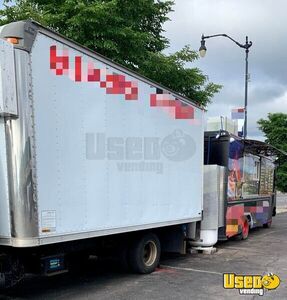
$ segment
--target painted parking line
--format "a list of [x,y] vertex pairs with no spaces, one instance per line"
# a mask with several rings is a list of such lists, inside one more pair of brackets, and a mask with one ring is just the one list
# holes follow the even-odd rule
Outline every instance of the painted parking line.
[[165,265],[161,265],[161,267],[166,268],[172,269],[185,271],[192,272],[196,272],[212,274],[223,276],[223,273],[212,271],[196,269],[192,268],[176,267]]

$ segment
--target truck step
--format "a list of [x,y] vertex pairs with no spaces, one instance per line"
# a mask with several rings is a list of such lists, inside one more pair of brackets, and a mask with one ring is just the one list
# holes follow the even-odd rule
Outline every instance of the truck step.
[[196,254],[200,253],[201,254],[210,255],[216,253],[217,249],[214,247],[193,247],[190,249],[190,253],[192,254]]

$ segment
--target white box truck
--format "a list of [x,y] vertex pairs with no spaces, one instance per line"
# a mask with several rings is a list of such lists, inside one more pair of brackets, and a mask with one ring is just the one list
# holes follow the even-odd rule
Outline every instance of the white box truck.
[[96,253],[96,255],[113,251],[122,255],[133,270],[140,273],[151,273],[158,264],[161,250],[182,249],[187,226],[201,219],[202,215],[204,133],[203,124],[203,109],[185,98],[36,23],[31,21],[20,21],[0,27],[0,265],[0,281],[2,286],[12,286],[20,280],[25,272],[52,274],[66,270],[76,254]]

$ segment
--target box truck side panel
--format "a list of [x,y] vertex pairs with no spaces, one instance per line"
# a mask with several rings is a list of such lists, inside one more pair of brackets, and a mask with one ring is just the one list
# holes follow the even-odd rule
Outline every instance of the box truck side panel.
[[203,111],[197,107],[184,104],[173,96],[123,72],[65,44],[65,40],[60,42],[38,32],[31,54],[36,148],[39,233],[41,237],[49,237],[81,233],[91,236],[186,222],[201,218],[202,200]]

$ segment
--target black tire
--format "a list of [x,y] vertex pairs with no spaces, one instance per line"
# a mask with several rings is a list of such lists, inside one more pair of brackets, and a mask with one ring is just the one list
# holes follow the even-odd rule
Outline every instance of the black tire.
[[263,228],[271,228],[272,222],[272,220],[268,222],[264,224],[263,223]]
[[235,241],[240,241],[244,238],[242,238],[242,233],[240,233],[236,235],[231,238]]
[[157,267],[159,263],[160,257],[161,248],[159,239],[154,233],[149,233],[144,235],[139,238],[135,239],[130,248],[129,253],[129,264],[132,270],[137,273],[144,274],[148,274],[153,272]]

